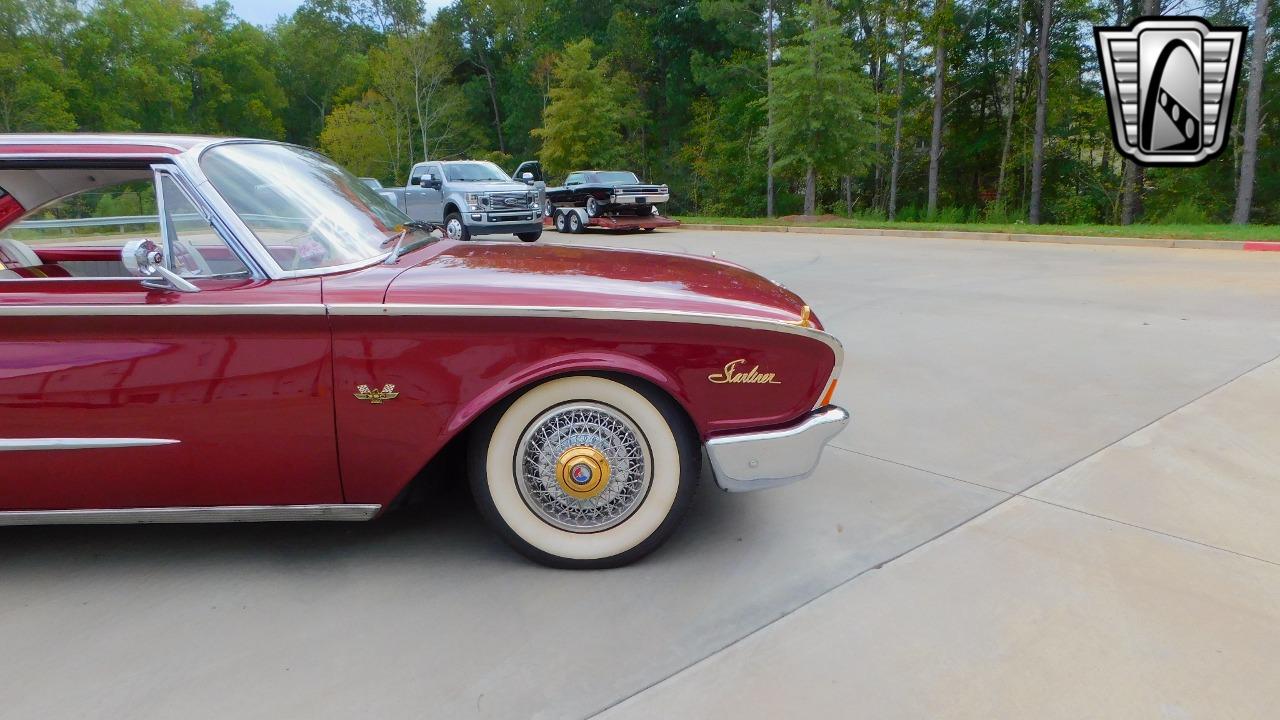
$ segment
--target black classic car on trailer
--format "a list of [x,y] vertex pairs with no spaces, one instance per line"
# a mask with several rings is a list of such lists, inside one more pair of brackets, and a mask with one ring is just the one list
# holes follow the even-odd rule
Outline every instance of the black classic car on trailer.
[[[560,232],[582,233],[589,226],[622,230],[629,229],[652,230],[657,227],[671,227],[680,223],[660,216],[658,205],[669,201],[670,194],[667,185],[642,183],[632,171],[585,170],[568,173],[563,186],[546,188],[547,219]],[[545,178],[540,163],[528,160],[517,168],[515,177],[532,176],[525,182],[540,181]]]

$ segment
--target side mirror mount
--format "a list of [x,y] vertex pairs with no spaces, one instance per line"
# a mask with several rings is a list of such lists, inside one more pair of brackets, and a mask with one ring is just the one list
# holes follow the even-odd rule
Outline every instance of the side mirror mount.
[[124,245],[121,255],[121,261],[131,275],[143,278],[142,285],[150,289],[167,290],[192,293],[201,291],[199,287],[164,266],[164,252],[154,241],[146,239],[130,241]]

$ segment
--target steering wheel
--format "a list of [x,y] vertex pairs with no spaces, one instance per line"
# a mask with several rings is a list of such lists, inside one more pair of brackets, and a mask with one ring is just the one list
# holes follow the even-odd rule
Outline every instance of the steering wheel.
[[312,221],[305,232],[290,239],[289,243],[294,250],[289,270],[305,269],[318,266],[330,256],[330,246],[315,239],[317,237],[324,237],[323,233],[319,232],[320,228],[329,223],[328,217],[321,216]]

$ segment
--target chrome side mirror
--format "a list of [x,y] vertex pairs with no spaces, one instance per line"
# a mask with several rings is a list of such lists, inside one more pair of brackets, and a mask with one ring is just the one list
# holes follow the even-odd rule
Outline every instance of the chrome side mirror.
[[144,278],[141,285],[150,289],[169,290],[184,292],[200,292],[200,288],[164,266],[164,252],[154,241],[146,239],[128,241],[121,251],[121,262],[132,276]]

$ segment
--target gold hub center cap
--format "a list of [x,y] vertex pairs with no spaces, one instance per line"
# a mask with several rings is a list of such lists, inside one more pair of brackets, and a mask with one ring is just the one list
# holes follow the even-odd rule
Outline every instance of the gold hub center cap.
[[605,456],[593,448],[586,446],[575,446],[564,451],[557,460],[556,473],[558,484],[564,492],[575,499],[586,500],[598,496],[608,484],[610,473],[610,466]]

